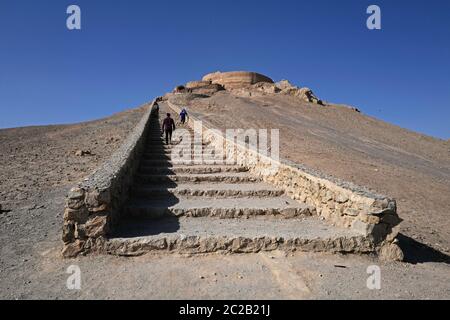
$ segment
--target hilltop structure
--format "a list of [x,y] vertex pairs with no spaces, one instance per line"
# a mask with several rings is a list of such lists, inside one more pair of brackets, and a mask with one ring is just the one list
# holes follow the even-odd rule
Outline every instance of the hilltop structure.
[[269,77],[259,73],[244,71],[222,72],[219,71],[214,73],[210,73],[204,76],[201,81],[192,81],[184,85],[177,86],[172,93],[191,93],[199,95],[210,96],[217,92],[224,90],[230,91],[237,95],[244,96],[251,96],[269,94],[280,94],[289,95],[314,104],[324,105],[324,103],[315,95],[311,89],[304,87],[298,87],[285,80],[276,83]]

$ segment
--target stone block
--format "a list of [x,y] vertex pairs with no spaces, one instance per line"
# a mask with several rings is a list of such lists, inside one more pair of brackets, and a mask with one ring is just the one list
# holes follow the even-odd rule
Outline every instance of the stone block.
[[71,221],[79,223],[85,223],[89,215],[89,213],[85,207],[81,207],[80,209],[76,209],[66,208],[64,214],[64,221]]
[[95,238],[99,237],[104,236],[107,234],[108,220],[106,215],[98,215],[91,218],[86,222],[85,227],[85,232],[87,237]]
[[75,241],[65,245],[62,252],[63,257],[68,258],[73,258],[77,256],[83,251],[85,241],[77,240]]
[[404,255],[400,247],[395,243],[385,243],[380,249],[378,253],[380,260],[388,262],[397,261],[403,261],[404,259]]

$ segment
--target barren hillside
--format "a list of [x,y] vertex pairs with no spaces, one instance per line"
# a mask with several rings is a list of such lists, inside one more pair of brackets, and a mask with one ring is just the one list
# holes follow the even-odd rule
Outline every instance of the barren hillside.
[[[78,124],[16,128],[0,130],[0,282],[0,298],[15,298],[26,297],[30,286],[41,286],[49,280],[43,280],[38,283],[29,279],[37,276],[41,270],[39,266],[42,251],[52,248],[60,250],[62,218],[65,194],[75,184],[89,174],[117,149],[142,116],[144,109],[140,108],[122,112],[107,118]],[[39,295],[39,290],[30,289],[35,295]]]
[[343,106],[331,105],[322,106],[304,101],[296,97],[279,94],[261,93],[245,95],[238,91],[220,91],[209,97],[186,99],[190,112],[203,117],[219,128],[255,128],[280,129],[281,157],[319,170],[331,175],[372,189],[396,198],[400,217],[404,219],[401,228],[402,234],[429,245],[441,251],[449,252],[450,244],[450,225],[449,221],[450,207],[450,143],[403,129],[368,116]]
[[78,124],[28,127],[7,129],[0,130],[0,177],[0,202],[5,210],[10,210],[31,200],[56,187],[77,183],[84,176],[89,174],[105,160],[121,143],[143,114],[143,107],[122,112],[107,118]]

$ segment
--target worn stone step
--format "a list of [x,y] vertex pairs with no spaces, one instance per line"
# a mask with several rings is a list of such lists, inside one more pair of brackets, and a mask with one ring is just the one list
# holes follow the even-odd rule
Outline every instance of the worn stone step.
[[305,215],[313,215],[314,209],[307,205],[293,200],[286,196],[282,196],[273,198],[255,198],[251,197],[245,198],[230,198],[215,199],[196,197],[178,197],[174,195],[166,199],[151,199],[133,198],[129,205],[125,207],[125,216],[142,216],[155,218],[167,215],[197,217],[203,217],[207,216],[211,217],[230,218],[261,216],[281,216],[286,218],[290,218]]
[[216,151],[213,147],[209,146],[204,146],[200,148],[189,147],[183,148],[185,147],[174,147],[174,145],[164,145],[166,144],[159,146],[148,146],[145,148],[144,155],[155,153],[159,153],[164,152],[164,153],[179,152],[183,151],[184,152],[197,152],[199,151],[203,153],[216,153]]
[[[174,145],[181,145],[185,146],[194,145],[202,145],[200,144],[206,145],[210,142],[206,141],[188,141],[182,142],[172,139],[171,144]],[[165,144],[165,137],[163,137],[159,139],[149,139],[145,142],[147,142],[147,145],[155,145],[159,144],[161,145]]]
[[176,148],[168,146],[170,147],[163,149],[159,147],[153,148],[146,148],[146,149],[143,154],[144,156],[164,153],[169,155],[172,154],[182,155],[199,154],[203,154],[207,155],[209,154],[213,155],[217,153],[216,150],[210,147],[196,148]]
[[199,163],[197,163],[195,158],[192,160],[181,160],[175,159],[177,160],[167,159],[149,159],[143,158],[141,161],[141,165],[151,167],[149,166],[158,167],[171,167],[179,165],[191,166],[198,165],[227,165],[226,161],[224,160],[212,160],[204,159]]
[[203,152],[193,151],[195,150],[180,152],[176,150],[172,150],[170,151],[163,151],[157,152],[155,151],[151,152],[147,152],[143,154],[143,159],[155,160],[160,159],[172,159],[170,158],[178,159],[183,157],[189,159],[199,158],[212,159],[217,158],[217,160],[223,159],[224,157],[223,155],[215,154],[208,151]]
[[237,184],[219,183],[204,183],[200,184],[189,184],[167,185],[145,186],[136,187],[131,194],[137,198],[146,197],[150,199],[161,198],[169,198],[175,196],[180,197],[199,197],[222,198],[258,197],[266,197],[264,198],[279,197],[285,194],[283,190],[277,189],[270,185],[265,183],[243,183]]
[[291,219],[288,224],[284,219],[229,219],[168,217],[161,219],[131,219],[123,221],[116,233],[107,240],[100,240],[97,246],[100,252],[117,255],[128,256],[134,256],[156,251],[194,254],[199,253],[253,253],[272,250],[321,252],[362,253],[373,251],[373,244],[364,236],[352,230],[330,226],[316,217],[310,217]]
[[[183,136],[177,135],[179,136],[174,136],[175,134],[174,132],[172,135],[172,140],[179,141],[185,140],[185,139],[189,139],[192,141],[202,141],[203,137],[190,135],[190,138],[188,138],[188,136],[183,135]],[[147,139],[150,140],[154,139],[156,140],[165,138],[165,134],[164,134],[161,132],[156,132],[147,135]],[[183,137],[185,138],[183,139],[182,139]]]
[[244,167],[234,165],[228,166],[209,166],[201,165],[199,166],[178,166],[169,168],[167,167],[143,166],[140,167],[139,172],[145,174],[171,175],[178,174],[209,174],[213,173],[234,172],[246,172],[249,170]]
[[[207,142],[203,140],[198,140],[184,141],[180,141],[172,139],[172,143],[175,144],[200,144],[204,143],[206,144]],[[147,139],[147,144],[150,144],[165,143],[165,137],[161,137],[157,138],[156,137],[154,138]]]
[[169,175],[147,174],[138,174],[135,180],[141,184],[148,184],[169,183],[173,182],[182,183],[187,182],[198,183],[205,182],[228,183],[240,183],[255,182],[260,181],[260,179],[251,175],[246,172],[230,172],[226,173],[198,174],[185,174]]

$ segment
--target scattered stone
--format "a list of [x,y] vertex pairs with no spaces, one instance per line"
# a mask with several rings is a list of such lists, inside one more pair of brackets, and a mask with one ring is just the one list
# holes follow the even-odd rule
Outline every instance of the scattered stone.
[[317,98],[311,89],[304,87],[305,88],[300,88],[291,84],[288,80],[283,80],[275,84],[278,87],[282,94],[290,95],[296,97],[298,97],[303,100],[307,102],[313,103],[315,104],[324,105],[323,101]]
[[[264,82],[260,82],[255,84],[252,87],[258,91],[268,94],[275,94],[281,91],[275,84],[271,83]],[[264,105],[267,106],[269,105]]]
[[81,156],[92,155],[91,151],[89,150],[76,150],[75,152],[75,156]]
[[394,261],[403,261],[404,259],[404,255],[400,247],[395,243],[388,243],[381,247],[381,248],[379,252],[379,256],[380,260],[389,262]]
[[287,80],[282,80],[278,82],[277,81],[276,85],[280,90],[284,90],[289,88],[293,88],[296,87]]
[[105,142],[107,144],[116,143],[114,142],[118,142],[122,139],[121,138],[117,136],[112,136],[114,137],[108,137]]

